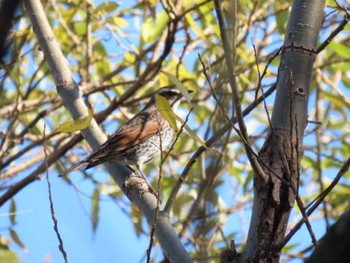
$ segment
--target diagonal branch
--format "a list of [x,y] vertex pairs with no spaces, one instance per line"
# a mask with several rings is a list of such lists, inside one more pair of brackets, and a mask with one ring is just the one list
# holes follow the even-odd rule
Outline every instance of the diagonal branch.
[[[63,100],[66,107],[70,112],[73,118],[75,119],[81,116],[87,115],[87,108],[81,97],[80,89],[72,77],[71,73],[66,60],[53,33],[42,6],[40,0],[26,0],[25,2],[27,11],[33,26],[35,34],[43,51],[51,72],[55,81],[58,93]],[[169,218],[160,213],[157,222],[156,236],[168,258],[174,262],[192,262],[190,257],[182,245],[170,223]],[[150,225],[154,224],[154,212],[156,207],[157,201],[156,197],[148,192],[145,193],[142,184],[135,184],[127,194],[129,199],[138,206],[142,213],[147,219]],[[81,131],[85,138],[94,150],[105,141],[106,137],[99,128],[94,118],[87,129]],[[114,163],[109,163],[109,172],[121,189],[125,190],[125,184],[132,174],[132,171],[125,166]],[[162,55],[153,68],[148,71],[143,73],[134,86],[140,85],[150,73],[156,72],[160,68],[162,59],[170,52],[176,30],[176,22],[169,29],[169,37]],[[131,88],[128,92],[132,92]]]
[[[236,74],[233,62],[235,57],[235,45],[233,48],[233,52],[230,50],[222,13],[221,0],[215,0],[215,8],[219,24],[221,36],[223,44],[226,64],[228,73],[229,82],[231,87],[233,99],[233,103],[234,111],[240,131],[245,141],[244,146],[246,150],[247,155],[251,165],[256,175],[265,183],[268,179],[268,178],[257,159],[251,152],[249,149],[250,146],[248,133],[246,127],[243,116],[236,79]],[[235,5],[235,11],[237,8],[236,3]],[[233,38],[234,40],[236,36],[234,34]],[[231,57],[231,53],[233,53],[233,58]]]

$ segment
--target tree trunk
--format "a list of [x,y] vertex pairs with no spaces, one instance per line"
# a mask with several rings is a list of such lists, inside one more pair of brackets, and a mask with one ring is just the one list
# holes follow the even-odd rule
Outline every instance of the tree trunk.
[[267,184],[255,177],[254,184],[254,201],[251,221],[246,248],[242,256],[242,261],[251,260],[255,262],[278,262],[282,248],[280,244],[284,237],[290,213],[298,192],[298,186],[300,162],[302,155],[302,145],[303,135],[307,122],[307,108],[308,98],[317,41],[323,14],[325,0],[294,0],[288,24],[283,47],[277,80],[277,92],[271,122],[270,132],[259,154],[261,164],[269,178]]

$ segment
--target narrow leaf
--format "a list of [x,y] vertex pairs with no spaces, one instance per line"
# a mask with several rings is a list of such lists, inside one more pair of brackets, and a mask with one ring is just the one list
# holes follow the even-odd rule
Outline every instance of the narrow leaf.
[[149,0],[149,1],[153,7],[157,7],[158,1],[159,0]]
[[26,252],[28,252],[28,250],[20,239],[16,232],[14,230],[10,229],[10,235],[13,241],[18,245]]
[[349,56],[349,48],[348,44],[344,44],[337,42],[331,42],[330,45],[329,45],[336,54],[343,58],[348,58]]
[[161,71],[162,73],[166,75],[169,79],[180,91],[183,95],[187,102],[191,103],[191,98],[190,98],[188,90],[176,77],[169,73],[164,71]]
[[172,117],[181,123],[187,131],[192,139],[193,139],[203,146],[206,150],[210,150],[206,145],[204,141],[197,136],[195,132],[191,130],[189,126],[176,114],[172,111],[168,113],[173,116]]
[[[190,128],[186,123],[184,127],[186,129],[190,136],[190,137],[196,141],[207,150],[209,150],[204,141],[196,135],[196,133],[190,129]],[[175,114],[176,115],[176,119],[182,123],[183,125],[184,123],[184,122],[180,117]]]
[[142,215],[139,209],[138,209],[132,202],[130,207],[131,211],[131,219],[133,223],[134,228],[137,236],[139,237],[144,233],[142,223]]
[[141,29],[141,40],[143,44],[148,44],[154,41],[157,41],[165,29],[169,20],[169,17],[165,10],[162,11],[157,13],[155,22],[150,16],[145,19]]
[[100,194],[99,189],[96,189],[93,194],[91,202],[92,216],[92,220],[93,230],[94,234],[96,231],[99,219],[99,215],[100,201]]
[[72,121],[68,121],[59,125],[59,127],[54,130],[54,133],[59,132],[71,133],[76,131],[85,129],[90,125],[92,118],[92,108],[90,104],[88,107],[88,116],[83,117]]
[[15,218],[16,214],[16,204],[13,198],[11,199],[10,210],[10,221],[12,225],[16,224]]
[[203,34],[201,29],[198,28],[196,24],[194,18],[193,20],[192,14],[189,14],[189,13],[185,15],[185,18],[188,23],[189,23],[190,27],[201,39],[205,41],[206,39],[205,35]]
[[115,16],[108,16],[104,21],[109,24],[116,26],[118,26],[122,28],[124,28],[128,26],[128,23],[122,18]]
[[110,13],[117,9],[119,6],[118,4],[114,2],[113,2],[108,1],[104,2],[95,8],[94,13],[98,15],[100,15],[106,13]]
[[158,109],[162,115],[166,120],[174,131],[176,132],[178,131],[176,121],[172,114],[172,113],[174,114],[170,105],[166,98],[160,95],[156,94],[155,93],[155,98],[156,104]]
[[120,27],[124,28],[128,26],[128,24],[123,18],[114,16],[113,18],[114,20],[115,25]]

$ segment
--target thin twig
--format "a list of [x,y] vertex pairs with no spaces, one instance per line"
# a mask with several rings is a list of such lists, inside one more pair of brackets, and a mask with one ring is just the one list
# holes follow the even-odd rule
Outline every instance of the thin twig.
[[[41,179],[41,175],[44,171],[45,173],[46,168],[45,164],[41,164],[38,168],[26,177],[20,181],[13,185],[1,196],[0,197],[0,207],[7,201],[9,200],[21,190],[28,185],[33,182],[39,179]],[[80,134],[73,136],[68,142],[54,151],[49,157],[47,161],[49,166],[55,162],[70,149],[77,143],[82,140],[82,136]]]
[[[172,193],[174,192],[178,192],[182,185],[185,181],[187,177],[189,172],[194,164],[195,164],[197,159],[209,148],[219,139],[220,139],[222,135],[232,128],[231,123],[227,123],[226,125],[217,132],[210,138],[205,142],[206,147],[202,146],[199,147],[195,153],[194,153],[184,169],[181,175],[172,189],[170,196],[175,195],[177,195]],[[263,97],[259,97],[259,98],[251,103],[243,112],[243,116],[247,115],[254,109],[263,101]],[[264,97],[266,98],[272,94],[275,90],[277,85],[273,85],[271,88],[264,93]],[[169,213],[171,208],[166,206],[164,210],[165,212],[166,210],[168,215]],[[231,119],[232,123],[236,123],[237,119],[235,117]]]
[[[151,229],[150,234],[149,244],[148,248],[146,252],[147,259],[147,263],[151,262],[151,253],[154,242],[154,237],[157,225],[158,216],[161,202],[161,186],[162,176],[163,166],[165,159],[163,159],[163,144],[161,130],[161,125],[159,120],[159,116],[158,114],[156,115],[157,119],[157,131],[159,139],[160,158],[161,160],[159,166],[159,170],[157,186],[157,204],[154,213],[154,222]],[[157,110],[159,110],[157,104]]]
[[[256,48],[252,40],[253,50],[254,48],[254,53],[258,75],[259,79],[258,84],[255,95],[255,99],[257,99],[258,93],[260,90],[262,94],[263,97],[262,82],[262,81],[265,75],[270,64],[274,59],[279,54],[282,49],[283,48],[278,49],[278,50],[270,59],[267,63],[262,74],[260,74],[259,63],[257,55]],[[268,110],[266,101],[264,97],[263,98],[263,103],[266,114],[268,121],[270,129],[272,130],[271,120],[270,115]]]
[[74,43],[76,47],[80,47],[81,46],[81,42],[79,38],[75,33],[71,31],[71,27],[67,25],[66,20],[63,18],[61,13],[57,5],[57,2],[53,0],[50,0],[50,3],[53,9],[57,16],[60,26],[62,26],[64,29],[64,33],[65,31],[70,40]]
[[193,110],[193,107],[191,107],[187,115],[186,116],[184,123],[181,125],[179,130],[176,134],[176,136],[168,151],[166,153],[163,158],[163,161],[165,161],[170,154],[174,148],[175,145],[179,138],[180,134],[182,134],[183,131],[188,121],[189,117]]
[[[177,195],[180,190],[181,186],[184,181],[184,179],[180,176],[176,184],[180,187],[174,187],[171,192],[168,199],[164,209],[163,208],[163,213],[167,215],[169,215],[170,212]],[[186,118],[184,122],[181,126],[178,133],[177,134],[175,139],[168,152],[165,154],[164,159],[165,160],[172,150],[173,150],[174,146],[178,139],[180,134],[182,133],[185,126],[188,121],[190,115],[193,109],[192,107],[189,112],[186,117]],[[178,184],[179,180],[181,182]]]
[[[325,198],[332,190],[343,176],[349,169],[350,165],[350,158],[348,158],[343,165],[330,185],[326,188],[324,192],[323,192],[310,203],[306,208],[308,208],[307,213],[306,211],[307,216],[310,216],[323,201]],[[277,249],[282,249],[289,241],[300,228],[303,224],[304,222],[304,218],[298,222],[286,236],[283,241],[279,244],[279,248]]]
[[184,30],[186,37],[186,41],[182,49],[182,52],[180,56],[179,55],[179,60],[176,66],[176,77],[179,78],[179,70],[184,56],[185,56],[187,49],[189,46],[191,42],[190,31],[190,27],[187,22],[188,21],[184,20]]
[[[321,164],[321,129],[317,128],[316,129],[316,158],[316,169],[318,176],[318,180],[320,192],[323,192],[325,187],[324,186],[322,169]],[[315,114],[315,117],[317,121],[321,119],[320,112],[320,88],[318,85],[316,88]],[[327,203],[323,201],[323,208],[324,216],[326,227],[326,229],[329,229],[330,224],[329,223],[328,216]]]
[[314,232],[313,232],[311,224],[309,219],[302,201],[299,195],[300,194],[297,194],[296,199],[297,204],[299,208],[303,218],[303,220],[305,223],[308,231],[311,237],[312,242],[314,245],[315,248],[317,245],[317,241]]
[[[309,219],[306,213],[305,207],[303,202],[299,195],[298,191],[296,194],[296,201],[307,227],[307,229],[311,237],[312,242],[316,248],[317,245],[317,241],[314,233]],[[299,152],[298,149],[302,142],[300,142],[300,138],[296,135],[296,141],[295,145],[296,153],[296,157],[297,169],[296,171],[298,174],[296,181],[298,183],[300,176],[300,164],[299,160],[301,160],[301,156],[299,156]],[[296,134],[299,134],[298,130],[297,115],[295,115],[295,130]],[[294,188],[298,188],[298,184],[296,184]],[[293,159],[292,157],[292,161],[293,163]],[[293,153],[293,148],[292,151]]]
[[349,21],[350,19],[350,15],[348,11],[335,0],[335,2],[339,8],[345,12],[344,18],[342,22],[339,25],[327,38],[317,49],[316,52],[318,54],[326,48],[330,43],[345,27]]
[[[218,105],[221,111],[225,118],[238,135],[242,141],[244,145],[247,154],[254,171],[258,172],[258,177],[267,182],[268,178],[260,165],[260,164],[257,166],[253,166],[252,162],[259,162],[257,161],[262,159],[254,152],[249,143],[244,135],[243,136],[242,130],[237,129],[232,121],[226,113],[222,105],[216,95],[215,89],[212,86],[210,78],[207,73],[206,70],[204,63],[201,58],[200,54],[198,54],[200,62],[201,62],[203,69],[203,73],[205,76],[207,80],[211,90],[214,98]],[[281,180],[287,183],[284,179],[279,176],[269,167],[264,163],[262,162],[262,164]],[[237,115],[237,124],[239,119]]]
[[65,251],[62,238],[59,232],[57,219],[55,215],[54,205],[53,202],[51,188],[51,183],[49,177],[49,168],[47,152],[46,136],[45,133],[46,125],[44,124],[43,136],[44,138],[44,147],[45,161],[46,177],[48,188],[49,201],[50,203],[51,216],[54,223],[54,230],[56,234],[59,241],[59,249],[64,259],[65,263],[68,263],[68,259],[66,251]]
[[[225,59],[228,73],[229,83],[231,88],[233,99],[233,106],[235,110],[235,114],[237,118],[237,122],[241,133],[246,143],[244,144],[249,161],[257,177],[264,182],[268,182],[268,176],[266,175],[256,157],[252,153],[249,149],[250,144],[249,143],[248,133],[246,127],[243,117],[241,105],[239,95],[237,84],[235,79],[236,75],[234,64],[232,61],[231,52],[234,59],[235,55],[235,45],[233,51],[230,50],[228,42],[228,38],[226,34],[226,28],[225,30],[224,20],[221,9],[222,9],[220,0],[214,0],[216,13],[218,19],[221,36],[223,44],[224,50]],[[232,37],[235,39],[236,35]]]

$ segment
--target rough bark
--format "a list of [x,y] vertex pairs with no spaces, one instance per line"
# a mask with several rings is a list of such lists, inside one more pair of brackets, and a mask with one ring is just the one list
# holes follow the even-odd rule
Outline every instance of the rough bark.
[[263,182],[256,177],[254,181],[254,201],[251,221],[246,248],[241,258],[241,262],[251,261],[256,262],[278,262],[282,249],[279,243],[284,237],[289,217],[298,191],[299,167],[302,154],[302,143],[304,131],[307,124],[307,107],[309,90],[311,82],[313,64],[315,59],[316,44],[323,15],[324,1],[312,0],[294,0],[288,24],[279,69],[277,81],[277,91],[270,128],[270,132],[259,154],[261,163],[269,179],[267,183]]

